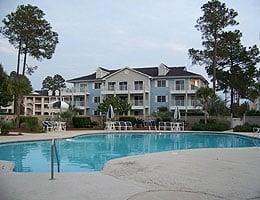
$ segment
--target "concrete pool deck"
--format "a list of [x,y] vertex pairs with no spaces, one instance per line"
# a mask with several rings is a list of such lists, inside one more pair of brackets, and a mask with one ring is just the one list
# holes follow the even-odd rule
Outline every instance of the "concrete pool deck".
[[[190,199],[194,200],[205,199],[217,200],[222,199],[238,200],[243,199],[260,199],[260,178],[259,174],[260,164],[260,148],[235,148],[233,149],[201,149],[166,152],[127,157],[112,160],[106,163],[103,171],[91,173],[63,173],[55,174],[56,179],[51,181],[49,173],[26,173],[0,172],[0,199],[7,200],[55,200],[69,200],[73,199],[82,200],[141,200],[147,200]],[[100,133],[100,131],[80,131],[74,132],[40,134],[40,138],[38,134],[26,134],[22,136],[0,136],[1,142],[5,142],[29,140],[41,139],[60,138],[79,135],[88,132],[89,134],[96,133]]]

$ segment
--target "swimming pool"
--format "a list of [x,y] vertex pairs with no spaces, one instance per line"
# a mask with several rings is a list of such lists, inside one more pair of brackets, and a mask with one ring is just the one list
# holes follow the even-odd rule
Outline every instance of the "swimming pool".
[[[141,154],[166,151],[187,149],[206,148],[224,148],[247,147],[254,147],[259,146],[260,140],[244,136],[229,134],[196,133],[175,133],[171,134],[167,133],[159,134],[135,133],[131,134],[117,134],[119,133],[110,134],[83,135],[68,139],[61,139],[56,141],[57,148],[61,172],[97,171],[101,170],[106,162],[111,159],[132,155],[137,155]],[[6,160],[15,162],[15,167],[14,171],[19,172],[50,172],[50,151],[51,141],[33,141],[31,142],[23,142],[0,144],[0,160]]]

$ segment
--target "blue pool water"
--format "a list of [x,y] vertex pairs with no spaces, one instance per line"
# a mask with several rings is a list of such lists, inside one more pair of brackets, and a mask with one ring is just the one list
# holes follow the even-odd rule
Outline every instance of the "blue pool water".
[[[248,137],[229,134],[186,133],[162,134],[146,134],[136,133],[134,134],[109,134],[87,135],[80,136],[69,139],[62,139],[56,141],[57,148],[60,161],[60,167],[62,172],[77,171],[96,171],[101,170],[106,162],[111,159],[126,156],[165,151],[186,149],[207,148],[219,148],[252,147],[259,146],[260,140]],[[50,151],[51,141],[34,141],[32,142],[24,142],[4,144],[0,144],[0,160],[4,160],[13,161],[15,164],[15,172],[46,172],[50,171]]]

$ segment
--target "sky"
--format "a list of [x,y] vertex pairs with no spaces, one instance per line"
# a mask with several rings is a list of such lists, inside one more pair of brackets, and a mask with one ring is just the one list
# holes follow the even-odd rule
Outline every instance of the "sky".
[[[67,80],[92,73],[100,66],[110,69],[115,69],[125,67],[134,67],[157,66],[161,63],[171,66],[186,66],[188,70],[202,75],[209,80],[204,68],[201,66],[192,65],[188,55],[188,48],[194,48],[201,49],[201,34],[195,27],[196,21],[202,14],[200,7],[208,1],[202,0],[102,0],[97,1],[85,0],[76,0],[72,1],[64,0],[0,0],[0,19],[2,20],[6,15],[15,10],[18,5],[25,4],[29,4],[37,6],[46,13],[45,18],[59,35],[59,41],[52,59],[39,61],[29,58],[27,62],[29,66],[38,66],[37,70],[30,78],[34,89],[40,89],[43,79],[47,76],[52,76],[56,74],[60,74]],[[233,8],[239,13],[236,19],[240,24],[233,28],[240,29],[243,34],[242,42],[245,46],[260,45],[260,0],[226,0],[225,2],[228,8]],[[9,44],[7,39],[0,35],[0,62],[4,67],[5,71],[9,73],[16,69],[17,55],[17,51]],[[0,22],[0,26],[4,25]]]

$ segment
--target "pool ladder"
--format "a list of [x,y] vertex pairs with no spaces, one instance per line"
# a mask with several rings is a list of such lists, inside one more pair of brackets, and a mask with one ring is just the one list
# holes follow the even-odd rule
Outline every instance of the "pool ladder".
[[58,155],[58,153],[56,145],[55,139],[52,139],[51,144],[51,176],[50,180],[54,180],[54,157],[56,154],[57,169],[58,172],[60,172],[60,161]]

